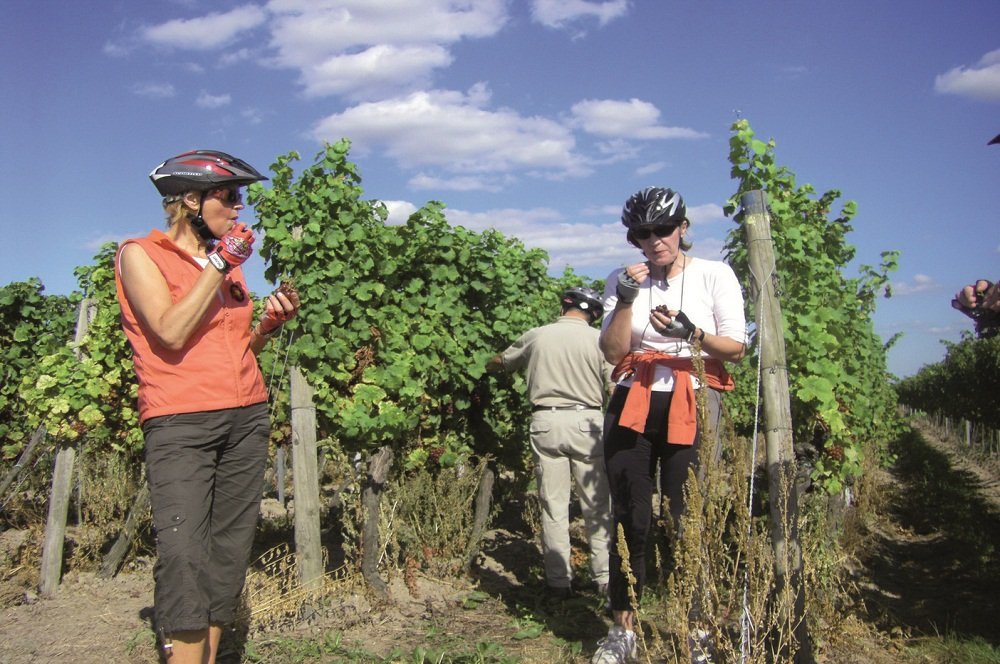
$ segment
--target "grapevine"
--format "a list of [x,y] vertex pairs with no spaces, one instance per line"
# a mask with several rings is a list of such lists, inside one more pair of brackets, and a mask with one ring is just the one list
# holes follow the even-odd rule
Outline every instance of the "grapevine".
[[[743,192],[760,189],[767,193],[776,260],[776,279],[784,319],[786,360],[789,372],[794,436],[803,459],[814,463],[813,478],[833,494],[860,474],[865,448],[880,451],[896,432],[895,398],[886,364],[887,347],[875,333],[872,318],[878,296],[888,285],[888,274],[896,269],[898,252],[884,251],[880,267],[860,266],[860,277],[845,277],[844,270],[856,252],[846,241],[857,206],[852,200],[844,202],[837,217],[828,217],[841,192],[832,189],[819,196],[810,184],[799,185],[790,169],[775,163],[775,142],[758,140],[746,119],[734,122],[730,144],[731,173],[740,186],[725,208],[727,215],[734,215]],[[738,420],[744,431],[751,425],[756,382],[754,362],[745,361],[736,368]],[[754,290],[754,278],[750,271],[742,229],[735,228],[727,238],[728,257],[748,294]],[[754,312],[748,309],[748,320],[753,320]]]
[[33,370],[44,357],[71,341],[76,320],[76,307],[80,299],[78,294],[70,297],[43,295],[44,287],[38,279],[31,279],[25,282],[15,282],[0,288],[0,384],[0,438],[3,442],[2,456],[7,461],[19,454],[33,431],[25,421],[28,406],[19,396],[22,378]]
[[452,466],[469,454],[504,456],[514,465],[522,465],[526,449],[528,412],[521,378],[486,376],[486,360],[526,330],[557,316],[560,285],[573,280],[571,271],[558,280],[547,275],[547,255],[491,229],[481,234],[447,223],[443,203],[429,201],[400,226],[386,225],[386,207],[378,201],[364,200],[358,168],[348,160],[348,140],[328,145],[296,178],[291,165],[300,158],[295,152],[281,157],[272,165],[271,189],[252,185],[250,195],[263,236],[261,254],[268,263],[266,274],[271,283],[292,278],[303,301],[299,316],[287,325],[290,333],[289,361],[301,366],[314,389],[320,440],[352,453],[367,453],[387,443],[402,451],[408,467]]

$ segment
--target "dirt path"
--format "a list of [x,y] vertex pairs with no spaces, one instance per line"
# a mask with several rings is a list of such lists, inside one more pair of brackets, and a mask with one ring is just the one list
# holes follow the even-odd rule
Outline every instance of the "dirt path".
[[914,434],[903,437],[895,448],[900,460],[890,470],[885,484],[886,518],[875,533],[864,560],[863,596],[873,622],[884,630],[914,636],[956,635],[962,637],[978,637],[1000,646],[1000,551],[1000,477],[995,466],[979,461],[955,443],[944,441],[932,427],[917,423]]
[[18,604],[0,609],[0,661],[11,664],[79,662],[85,664],[94,663],[155,661],[150,658],[152,633],[143,617],[152,605],[151,571],[138,570],[124,573],[111,580],[98,579],[93,574],[67,575],[54,599],[40,599],[31,591],[21,591]]
[[[885,513],[871,539],[857,579],[870,621],[885,633],[903,637],[948,633],[979,637],[1000,645],[1000,475],[942,440],[931,429],[922,426],[898,443],[899,462],[883,475]],[[346,644],[358,644],[358,651],[387,653],[398,646],[406,658],[418,644],[448,652],[495,648],[493,660],[485,655],[479,661],[495,662],[512,655],[526,662],[586,662],[594,642],[606,629],[595,595],[585,593],[568,603],[552,603],[539,588],[540,558],[535,544],[514,532],[493,531],[476,580],[442,583],[421,576],[407,586],[400,578],[392,579],[393,602],[378,605],[357,585],[345,580],[332,604],[292,629],[267,635],[276,638],[339,632]],[[90,574],[68,574],[55,598],[41,599],[25,589],[23,570],[3,570],[0,588],[0,662],[7,664],[54,663],[157,662],[147,615],[152,605],[152,576],[148,561],[109,580],[101,580]],[[887,653],[876,658],[865,656],[852,658],[852,653],[832,653],[821,662],[902,661]],[[15,545],[16,532],[0,533],[0,553]],[[534,620],[524,621],[522,607],[533,607]],[[582,652],[571,647],[576,640],[585,643]],[[537,638],[522,638],[533,630],[543,635]],[[220,664],[238,662],[233,658],[221,658]],[[382,661],[346,658],[340,661]]]

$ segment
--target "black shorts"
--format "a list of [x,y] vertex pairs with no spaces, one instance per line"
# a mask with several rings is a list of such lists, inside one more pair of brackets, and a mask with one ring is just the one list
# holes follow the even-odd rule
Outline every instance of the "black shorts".
[[158,557],[154,570],[154,603],[156,626],[161,635],[207,628],[210,624],[221,625],[232,622],[242,589],[257,522],[268,450],[269,420],[267,403],[238,408],[156,417],[144,423],[146,463]]

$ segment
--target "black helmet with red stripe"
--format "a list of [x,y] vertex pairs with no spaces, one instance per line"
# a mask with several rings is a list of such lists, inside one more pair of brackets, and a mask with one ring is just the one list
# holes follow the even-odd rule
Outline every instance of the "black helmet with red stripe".
[[565,291],[562,296],[562,301],[563,309],[576,308],[581,310],[590,315],[591,322],[595,321],[603,315],[603,303],[600,294],[594,289],[583,287],[575,287]]
[[169,158],[154,169],[148,176],[162,196],[175,196],[191,191],[206,191],[231,185],[241,186],[268,179],[244,161],[223,152],[212,150],[193,150]]

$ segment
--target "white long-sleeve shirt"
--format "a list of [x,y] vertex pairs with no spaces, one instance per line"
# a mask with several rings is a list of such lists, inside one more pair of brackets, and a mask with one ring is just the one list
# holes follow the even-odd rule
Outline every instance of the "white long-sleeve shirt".
[[[738,280],[731,267],[723,262],[687,257],[687,264],[682,272],[666,281],[647,277],[640,285],[640,291],[631,308],[632,316],[630,350],[654,350],[684,357],[691,356],[691,346],[682,339],[664,337],[654,330],[649,320],[651,310],[663,304],[668,310],[683,311],[694,325],[707,333],[732,339],[745,344],[747,339],[743,294]],[[616,293],[619,275],[626,268],[619,268],[608,275],[604,295],[605,316],[602,325],[603,334],[614,315],[624,315],[614,310],[618,300]],[[652,390],[657,391],[673,391],[673,372],[667,367],[657,366]],[[626,386],[631,385],[631,378],[621,380],[619,384]]]

